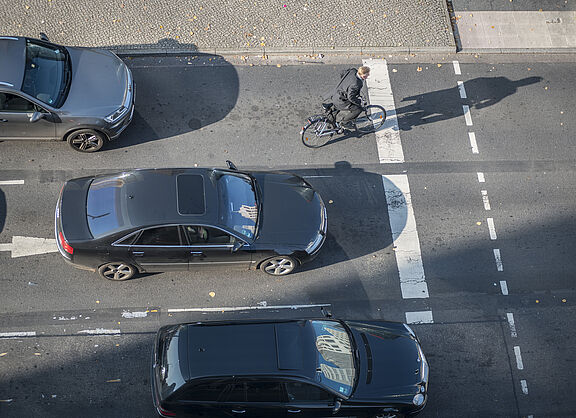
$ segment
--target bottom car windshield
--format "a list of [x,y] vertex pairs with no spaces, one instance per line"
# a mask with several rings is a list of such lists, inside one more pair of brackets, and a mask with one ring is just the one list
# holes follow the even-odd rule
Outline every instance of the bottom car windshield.
[[219,200],[220,208],[220,221],[228,227],[249,239],[253,238],[255,234],[258,216],[258,208],[254,186],[250,177],[239,173],[215,172],[218,185]]
[[312,321],[315,334],[315,342],[318,356],[317,373],[317,379],[324,385],[341,394],[346,397],[350,396],[352,391],[356,372],[354,364],[353,354],[349,336],[346,330],[340,323],[333,321]]

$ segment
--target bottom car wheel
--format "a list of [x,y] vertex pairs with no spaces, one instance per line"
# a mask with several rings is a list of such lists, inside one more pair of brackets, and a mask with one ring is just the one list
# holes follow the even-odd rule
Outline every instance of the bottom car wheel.
[[112,262],[101,266],[98,270],[100,276],[106,279],[116,281],[120,281],[127,280],[133,277],[136,272],[136,270],[132,265],[120,262]]
[[74,150],[82,152],[95,152],[101,149],[104,144],[105,138],[103,134],[98,132],[91,129],[83,129],[71,133],[67,138],[68,143]]
[[285,275],[291,273],[296,267],[298,263],[294,258],[287,256],[276,256],[278,257],[273,257],[266,260],[261,263],[260,268],[263,271],[268,274],[276,276]]

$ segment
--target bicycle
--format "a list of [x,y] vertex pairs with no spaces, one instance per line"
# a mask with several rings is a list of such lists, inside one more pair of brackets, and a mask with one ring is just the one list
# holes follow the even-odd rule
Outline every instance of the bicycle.
[[[334,107],[333,103],[322,103],[324,114],[313,115],[307,119],[307,124],[300,130],[301,138],[304,145],[311,148],[318,148],[324,146],[343,127],[336,120],[336,116],[339,111]],[[382,106],[376,105],[363,106],[363,111],[355,120],[351,121],[356,132],[362,134],[366,134],[374,132],[382,126],[386,119],[386,111]]]

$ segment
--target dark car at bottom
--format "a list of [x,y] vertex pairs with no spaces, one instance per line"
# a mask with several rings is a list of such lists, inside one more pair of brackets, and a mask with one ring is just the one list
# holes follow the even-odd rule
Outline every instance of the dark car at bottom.
[[171,325],[161,328],[157,334],[154,348],[151,380],[153,401],[159,415],[165,417],[333,417],[402,417],[416,414],[423,409],[427,401],[428,379],[428,364],[414,332],[406,324],[383,321],[347,321],[322,318],[313,320],[205,322]]
[[281,276],[290,273],[302,263],[312,260],[316,256],[325,240],[327,224],[325,206],[319,194],[302,178],[291,173],[264,171],[240,171],[229,161],[229,169],[207,168],[184,168],[144,169],[72,179],[64,184],[57,203],[55,217],[55,232],[58,249],[63,258],[76,267],[98,272],[102,277],[117,281],[130,279],[137,273],[196,270],[206,270],[214,267],[235,268],[247,270],[258,268],[271,275]]

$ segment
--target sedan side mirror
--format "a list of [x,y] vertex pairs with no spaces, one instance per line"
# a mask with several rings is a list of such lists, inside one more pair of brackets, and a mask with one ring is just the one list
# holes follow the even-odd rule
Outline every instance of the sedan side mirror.
[[226,162],[228,166],[229,169],[234,170],[238,170],[234,163],[232,161],[228,160],[226,160]]
[[30,122],[36,122],[41,119],[44,118],[45,115],[43,113],[35,111],[32,115],[30,119]]
[[335,398],[334,405],[332,411],[333,414],[335,414],[340,410],[341,406],[341,400],[337,398],[336,400]]
[[49,42],[49,38],[48,37],[44,32],[40,32],[40,39],[44,41]]

